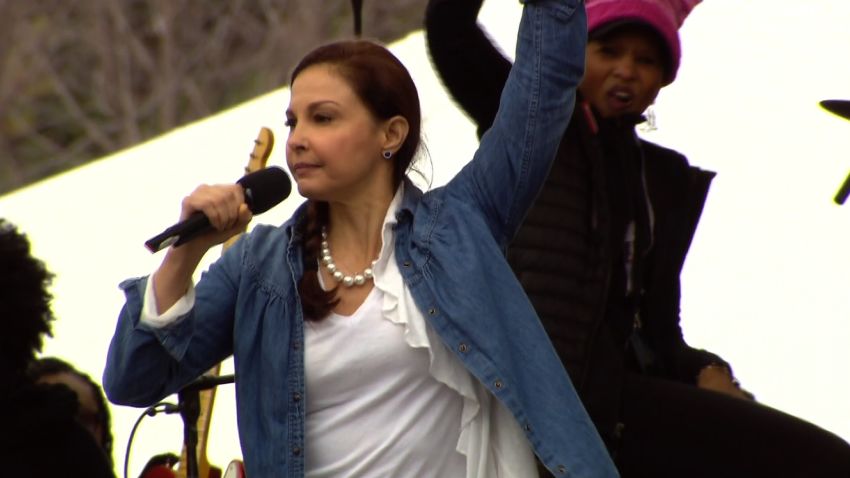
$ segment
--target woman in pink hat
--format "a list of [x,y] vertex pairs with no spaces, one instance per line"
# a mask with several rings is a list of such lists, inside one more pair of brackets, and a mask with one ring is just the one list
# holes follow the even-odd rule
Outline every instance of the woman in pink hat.
[[[634,130],[660,90],[675,79],[680,60],[679,26],[699,0],[586,0],[589,40],[586,52],[586,70],[575,109],[547,181],[508,250],[508,260],[535,307],[598,430],[623,476],[680,477],[817,477],[850,475],[850,446],[835,435],[789,415],[756,403],[734,378],[731,366],[717,355],[690,347],[683,339],[679,315],[680,272],[699,219],[713,173],[691,166],[682,154],[639,138]],[[480,137],[490,128],[510,64],[475,22],[483,0],[429,0],[425,26],[431,59],[451,95],[476,123]]]

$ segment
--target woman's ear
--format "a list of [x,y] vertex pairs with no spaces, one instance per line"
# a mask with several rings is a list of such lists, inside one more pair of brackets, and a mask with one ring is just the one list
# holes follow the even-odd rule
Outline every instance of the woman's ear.
[[397,115],[388,120],[385,124],[384,134],[385,138],[382,150],[386,151],[397,152],[405,141],[409,131],[409,123],[403,116]]

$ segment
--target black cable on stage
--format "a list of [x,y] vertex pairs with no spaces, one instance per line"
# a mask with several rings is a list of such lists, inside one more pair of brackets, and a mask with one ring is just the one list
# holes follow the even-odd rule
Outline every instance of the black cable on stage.
[[137,419],[132,428],[128,441],[125,453],[123,472],[123,477],[128,478],[129,457],[133,439],[138,427],[145,416],[155,416],[156,414],[163,413],[171,414],[179,412],[179,407],[175,404],[167,402],[161,402],[149,407],[143,411]]

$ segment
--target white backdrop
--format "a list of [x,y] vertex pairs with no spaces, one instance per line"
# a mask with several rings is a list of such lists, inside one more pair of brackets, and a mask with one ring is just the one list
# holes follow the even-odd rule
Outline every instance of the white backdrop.
[[[708,0],[697,7],[682,29],[684,57],[677,81],[662,91],[655,107],[660,129],[642,134],[649,139],[684,152],[695,165],[718,172],[683,274],[682,324],[689,343],[719,353],[732,363],[740,379],[762,402],[804,418],[850,439],[850,279],[846,273],[850,260],[850,205],[840,208],[830,200],[850,168],[850,123],[818,108],[818,100],[850,97],[850,66],[846,60],[850,39],[850,4],[837,0]],[[58,276],[54,284],[55,338],[46,342],[45,354],[67,358],[97,379],[103,370],[106,349],[123,299],[116,286],[123,278],[149,273],[160,258],[147,252],[142,242],[177,220],[180,200],[199,183],[232,182],[240,176],[260,126],[272,127],[279,141],[269,163],[285,167],[283,114],[289,95],[284,88],[217,115],[67,173],[0,197],[0,215],[17,224],[31,239],[35,251]],[[393,49],[410,68],[420,89],[425,115],[424,128],[436,185],[442,184],[458,170],[476,147],[474,128],[446,96],[429,65],[421,32],[393,45]],[[182,425],[177,415],[143,420],[132,448],[130,476],[135,477],[149,456],[181,448]],[[211,463],[221,466],[241,455],[237,439],[232,386],[223,386],[217,394],[208,453]],[[486,1],[481,21],[506,51],[512,52],[519,8],[514,2]],[[116,471],[120,473],[130,428],[141,410],[113,406]],[[302,200],[296,194],[254,221],[281,223]]]

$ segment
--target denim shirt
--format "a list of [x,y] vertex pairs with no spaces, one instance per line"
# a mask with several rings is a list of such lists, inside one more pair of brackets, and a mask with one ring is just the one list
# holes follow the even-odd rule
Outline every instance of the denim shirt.
[[[471,373],[512,412],[542,463],[558,477],[615,477],[616,470],[533,309],[504,258],[504,250],[518,228],[546,176],[574,105],[575,89],[583,74],[586,24],[582,0],[528,0],[524,8],[518,36],[516,60],[502,94],[499,114],[470,162],[446,186],[423,193],[408,182],[397,217],[395,255],[405,283],[429,324]],[[104,389],[115,404],[146,406],[172,393],[232,354],[234,358],[239,434],[248,477],[302,477],[304,473],[304,423],[305,419],[304,322],[297,286],[303,271],[301,240],[296,224],[303,213],[303,205],[283,227],[257,226],[223,254],[199,280],[193,309],[165,328],[153,328],[139,322],[147,277],[122,282],[126,298],[110,348],[104,375]]]

